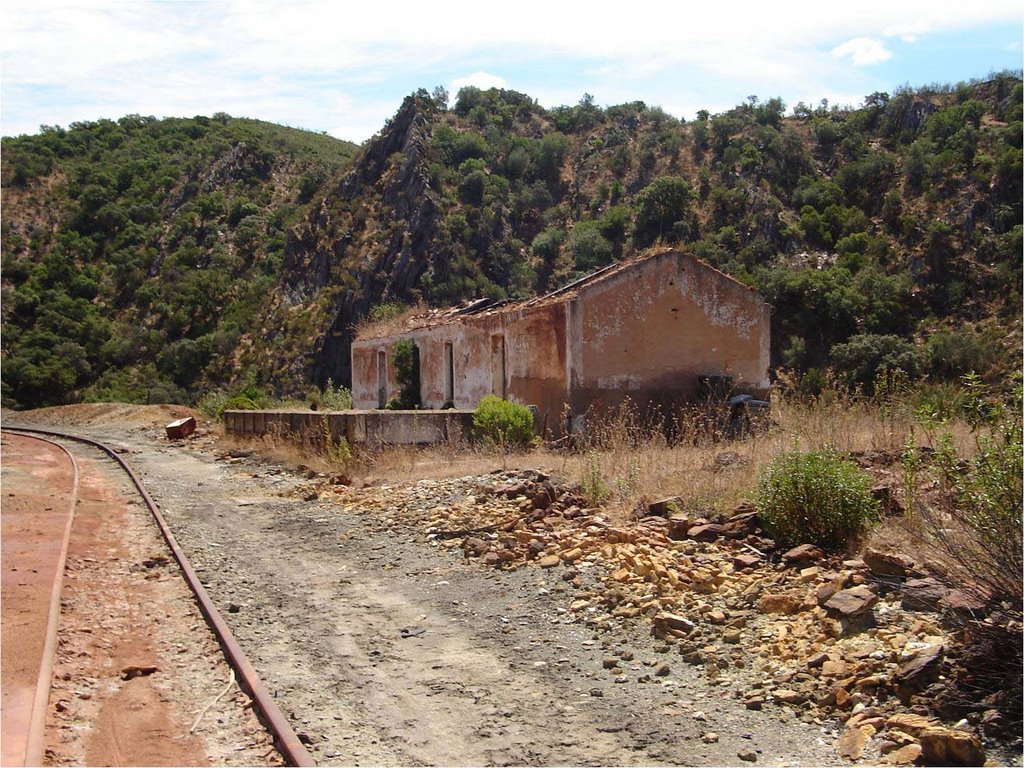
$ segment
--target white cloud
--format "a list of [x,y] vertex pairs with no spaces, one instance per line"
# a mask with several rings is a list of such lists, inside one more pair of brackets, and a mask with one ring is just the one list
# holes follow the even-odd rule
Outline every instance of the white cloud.
[[893,55],[880,40],[868,37],[858,37],[845,42],[831,50],[831,56],[838,58],[849,58],[855,66],[869,66],[889,60]]
[[381,6],[322,0],[166,0],[6,0],[1,41],[4,133],[33,131],[38,126],[134,112],[162,116],[224,111],[322,130],[359,130],[359,134],[335,134],[360,141],[374,132],[412,90],[446,82],[453,97],[463,85],[514,87],[550,106],[575,102],[587,91],[602,105],[641,99],[651,104],[728,106],[752,92],[764,96],[880,90],[861,68],[892,58],[884,40],[899,36],[905,40],[982,23],[1020,24],[1019,0],[899,0],[868,0],[839,4],[797,0],[779,5],[756,0],[698,4],[637,0],[626,13],[607,14],[582,10],[578,3],[522,0],[498,19],[482,19],[477,0],[390,0],[383,20]]

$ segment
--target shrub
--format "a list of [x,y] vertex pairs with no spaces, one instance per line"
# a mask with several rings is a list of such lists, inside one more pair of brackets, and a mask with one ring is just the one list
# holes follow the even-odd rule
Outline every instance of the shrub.
[[871,496],[869,479],[855,464],[830,450],[808,452],[792,451],[776,457],[761,476],[757,494],[757,508],[766,528],[781,545],[790,546],[802,543],[812,543],[827,549],[840,549],[863,534],[878,516],[878,502]]
[[488,395],[481,399],[473,415],[474,431],[480,436],[501,447],[515,447],[524,448],[531,443],[534,435],[533,428],[534,419],[530,409],[522,405],[505,400],[494,395]]
[[399,391],[386,405],[387,410],[410,410],[419,408],[421,403],[419,364],[419,349],[411,339],[404,339],[395,343],[392,347],[392,352]]
[[[1024,552],[1022,510],[1024,506],[1024,440],[1022,436],[1021,391],[1019,384],[1009,396],[990,390],[972,375],[964,378],[964,413],[971,424],[976,444],[966,457],[956,450],[951,434],[941,435],[923,487],[934,488],[933,480],[938,480],[938,493],[926,492],[914,508],[920,516],[926,536],[923,546],[934,574],[948,585],[972,597],[982,610],[948,613],[955,626],[960,629],[964,650],[963,661],[954,680],[953,703],[969,711],[982,700],[1002,713],[1009,733],[1020,732],[1022,705],[1021,667],[1024,650],[1021,618],[1024,607],[1024,586],[1020,577],[1024,564]],[[903,464],[912,471],[922,463],[916,451],[908,451]],[[912,476],[908,484],[912,492],[915,484]]]

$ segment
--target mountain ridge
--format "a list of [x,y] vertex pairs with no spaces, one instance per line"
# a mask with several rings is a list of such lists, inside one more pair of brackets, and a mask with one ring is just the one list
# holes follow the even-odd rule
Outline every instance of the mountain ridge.
[[[373,312],[422,303],[437,306],[483,296],[521,298],[542,293],[595,268],[657,244],[680,247],[756,288],[774,305],[773,362],[819,380],[830,366],[850,383],[870,387],[879,372],[900,366],[913,376],[954,377],[973,369],[995,380],[1014,370],[1014,337],[1020,330],[1021,152],[1021,81],[1008,72],[987,81],[870,95],[859,110],[797,105],[788,116],[780,99],[750,99],[730,111],[685,123],[641,102],[602,108],[586,96],[575,106],[545,110],[524,93],[464,88],[449,107],[446,94],[421,90],[407,97],[393,118],[347,162],[316,166],[313,153],[269,172],[259,151],[232,145],[210,160],[193,160],[193,175],[170,187],[156,209],[178,228],[183,205],[193,217],[184,244],[201,255],[226,238],[245,244],[246,231],[259,222],[262,240],[246,263],[262,288],[234,337],[200,362],[198,376],[176,380],[172,351],[199,344],[204,334],[179,334],[151,304],[133,312],[156,332],[153,347],[125,365],[81,344],[91,371],[64,378],[70,399],[100,395],[96,383],[157,358],[157,378],[169,379],[186,398],[209,388],[249,381],[281,394],[300,394],[312,384],[348,383],[348,346],[357,325]],[[4,312],[4,402],[28,404],[9,382],[10,369],[20,376],[37,318],[24,313],[25,295],[40,292],[40,268],[71,233],[98,227],[80,188],[71,211],[36,201],[34,214],[25,215],[20,194],[76,184],[58,181],[59,157],[52,173],[30,174],[42,141],[24,140],[15,150],[29,159],[11,164],[10,141],[4,141],[4,209],[15,214],[4,218],[4,293],[16,309]],[[167,234],[150,244],[160,257],[149,262],[150,280],[163,285],[181,249]],[[93,252],[80,266],[110,273],[106,252],[122,233],[114,230],[112,244],[93,237]],[[25,218],[49,222],[52,240],[31,246]],[[271,182],[268,192],[245,194],[244,184]],[[226,183],[221,208],[207,202]],[[200,268],[216,279],[216,258]],[[74,294],[72,273],[59,285]]]

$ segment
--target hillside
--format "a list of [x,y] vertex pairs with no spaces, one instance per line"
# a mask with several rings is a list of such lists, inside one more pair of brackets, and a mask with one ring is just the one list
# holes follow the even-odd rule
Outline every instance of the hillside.
[[27,407],[90,399],[185,401],[191,393],[235,377],[237,347],[276,289],[288,228],[301,219],[319,185],[349,164],[358,147],[323,135],[222,115],[166,120],[137,116],[75,124],[66,129],[44,126],[38,135],[3,139],[3,403]]
[[[678,245],[761,290],[773,307],[773,364],[799,371],[812,387],[828,366],[852,383],[870,386],[879,371],[896,366],[914,376],[950,379],[973,369],[996,381],[1019,367],[1022,229],[1022,86],[1018,75],[1003,74],[986,81],[869,95],[859,110],[797,104],[788,115],[781,101],[752,98],[726,113],[683,122],[641,102],[601,108],[587,95],[576,105],[546,110],[526,95],[506,90],[462,89],[450,107],[443,91],[413,93],[346,170],[351,145],[274,126],[236,121],[123,121],[78,127],[4,141],[4,402],[33,405],[105,394],[136,378],[193,395],[206,387],[246,380],[282,394],[300,393],[312,383],[349,382],[348,348],[355,326],[368,315],[415,303],[447,304],[478,296],[523,297],[550,290],[580,274],[657,243]],[[149,166],[139,167],[126,145],[136,133],[153,147],[164,132],[175,136]],[[221,131],[251,131],[233,144]]]

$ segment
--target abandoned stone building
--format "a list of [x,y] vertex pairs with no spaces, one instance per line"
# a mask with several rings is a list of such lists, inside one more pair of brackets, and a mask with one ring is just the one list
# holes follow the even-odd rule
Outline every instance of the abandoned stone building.
[[395,343],[408,339],[415,344],[422,409],[474,408],[482,397],[491,393],[537,408],[538,425],[545,433],[561,433],[588,410],[615,405],[627,397],[640,407],[671,405],[696,399],[709,384],[735,392],[762,393],[768,388],[770,308],[754,290],[684,252],[665,250],[610,265],[548,295],[521,302],[496,302],[485,299],[457,308],[428,311],[396,323],[361,328],[351,348],[354,409],[383,408],[400,388],[394,364]]

